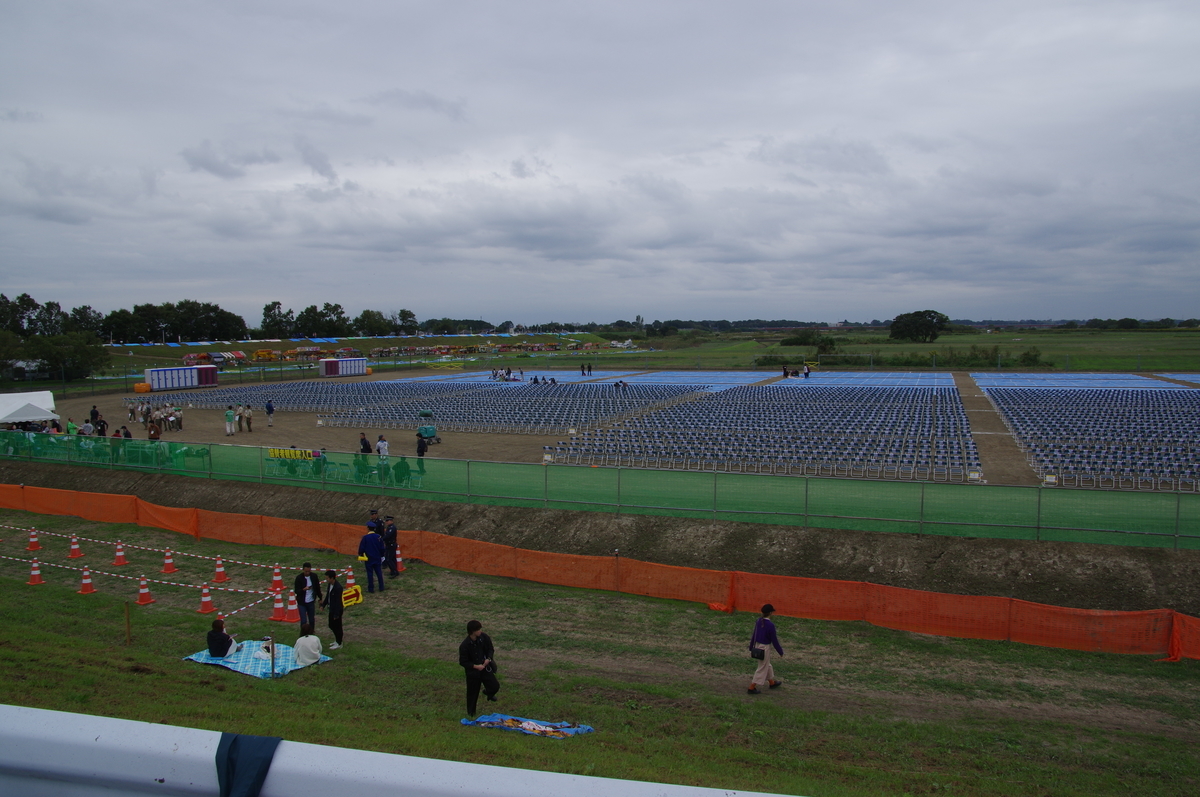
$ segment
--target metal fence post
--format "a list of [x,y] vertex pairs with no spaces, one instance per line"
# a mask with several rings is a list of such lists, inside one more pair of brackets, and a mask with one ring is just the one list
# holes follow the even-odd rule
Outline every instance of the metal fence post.
[[1040,542],[1041,512],[1042,494],[1043,486],[1039,485],[1037,488],[1037,506],[1036,513],[1035,536],[1035,541]]
[[804,495],[804,527],[809,528],[809,487],[810,479],[807,475],[803,477],[805,486]]
[[925,485],[924,482],[920,482],[920,496],[918,533],[923,535],[924,511]]
[[718,502],[717,493],[718,486],[717,479],[717,473],[714,469],[713,476],[713,489],[712,493],[713,505],[712,512],[714,525],[717,518],[717,506]]
[[1176,505],[1175,522],[1174,545],[1174,550],[1178,550],[1180,527],[1181,498],[1182,493],[1176,491]]
[[619,516],[621,507],[621,471],[618,467],[617,471],[616,494],[616,515]]
[[471,496],[471,462],[469,459],[466,463],[466,495],[469,500]]
[[548,482],[549,464],[543,463],[544,482],[543,487],[543,497],[544,507],[548,507]]

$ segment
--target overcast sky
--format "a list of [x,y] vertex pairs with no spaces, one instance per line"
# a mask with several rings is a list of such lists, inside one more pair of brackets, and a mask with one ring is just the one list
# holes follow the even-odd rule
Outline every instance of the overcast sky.
[[929,307],[957,318],[1200,317],[1200,2],[894,2],[452,2],[45,2],[0,4],[0,292],[101,310],[185,299],[216,302],[256,325],[268,300],[293,308],[338,301],[353,316],[365,308],[522,323],[654,318],[869,320]]

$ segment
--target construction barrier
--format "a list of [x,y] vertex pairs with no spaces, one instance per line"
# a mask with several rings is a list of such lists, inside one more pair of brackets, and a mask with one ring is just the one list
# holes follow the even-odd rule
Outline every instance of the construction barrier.
[[[0,458],[282,485],[396,498],[583,511],[670,516],[722,521],[823,527],[878,532],[903,532],[957,536],[1127,545],[1200,550],[1200,493],[1051,488],[689,471],[424,459],[329,452],[308,459],[280,458],[269,448],[0,431]],[[189,533],[184,515],[171,528]],[[263,535],[278,533],[274,528],[259,528]]]
[[[1002,597],[944,594],[859,582],[695,569],[638,561],[616,556],[586,556],[536,551],[422,531],[398,531],[399,547],[410,557],[441,568],[550,584],[704,603],[717,610],[755,611],[770,601],[780,615],[826,620],[862,621],[881,627],[940,636],[1011,641],[1063,649],[1200,659],[1200,620],[1168,609],[1126,612],[1058,607]],[[0,507],[54,515],[71,515],[98,522],[133,522],[203,538],[246,544],[307,548],[322,547],[348,555],[356,555],[363,530],[360,526],[162,507],[133,496],[115,496],[18,485],[0,485]],[[280,620],[284,615],[281,592],[274,592]],[[115,507],[118,519],[107,513]]]

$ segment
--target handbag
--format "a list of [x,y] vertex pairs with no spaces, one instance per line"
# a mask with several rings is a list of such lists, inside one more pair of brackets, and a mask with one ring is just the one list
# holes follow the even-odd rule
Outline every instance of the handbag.
[[765,649],[760,649],[754,646],[754,642],[756,638],[759,625],[759,621],[756,621],[750,642],[750,658],[757,660],[765,660]]

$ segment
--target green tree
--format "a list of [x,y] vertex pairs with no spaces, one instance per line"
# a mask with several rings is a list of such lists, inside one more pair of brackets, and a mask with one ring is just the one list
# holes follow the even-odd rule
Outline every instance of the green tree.
[[74,332],[50,337],[38,336],[28,338],[23,347],[23,358],[38,363],[38,370],[45,370],[54,375],[62,374],[66,379],[84,378],[110,362],[110,354],[96,334],[88,332]]
[[33,317],[41,305],[28,294],[24,293],[10,301],[4,294],[0,294],[0,329],[5,329],[20,337],[28,336]]
[[406,309],[401,309],[388,315],[388,319],[391,324],[395,334],[410,335],[415,334],[420,328],[416,315],[412,312]]
[[358,335],[370,337],[379,337],[394,334],[393,325],[380,310],[364,310],[353,322],[354,331]]
[[1140,322],[1136,319],[1127,317],[1118,320],[1116,323],[1116,328],[1125,330],[1140,328]]
[[119,309],[110,312],[103,320],[101,328],[101,334],[113,341],[120,343],[129,343],[138,342],[139,336],[137,332],[138,322],[131,311],[127,309]]
[[930,343],[934,342],[938,337],[949,325],[949,318],[945,314],[930,310],[923,310],[899,315],[891,322],[889,335],[891,339]]
[[8,329],[0,329],[0,378],[8,378],[10,370],[16,361],[21,360],[21,341],[19,337]]
[[104,316],[89,305],[83,305],[72,309],[65,324],[65,332],[92,332],[100,334],[104,326]]
[[291,338],[295,332],[296,321],[293,310],[289,309],[284,313],[281,302],[274,301],[264,305],[261,326],[261,335],[265,338]]

